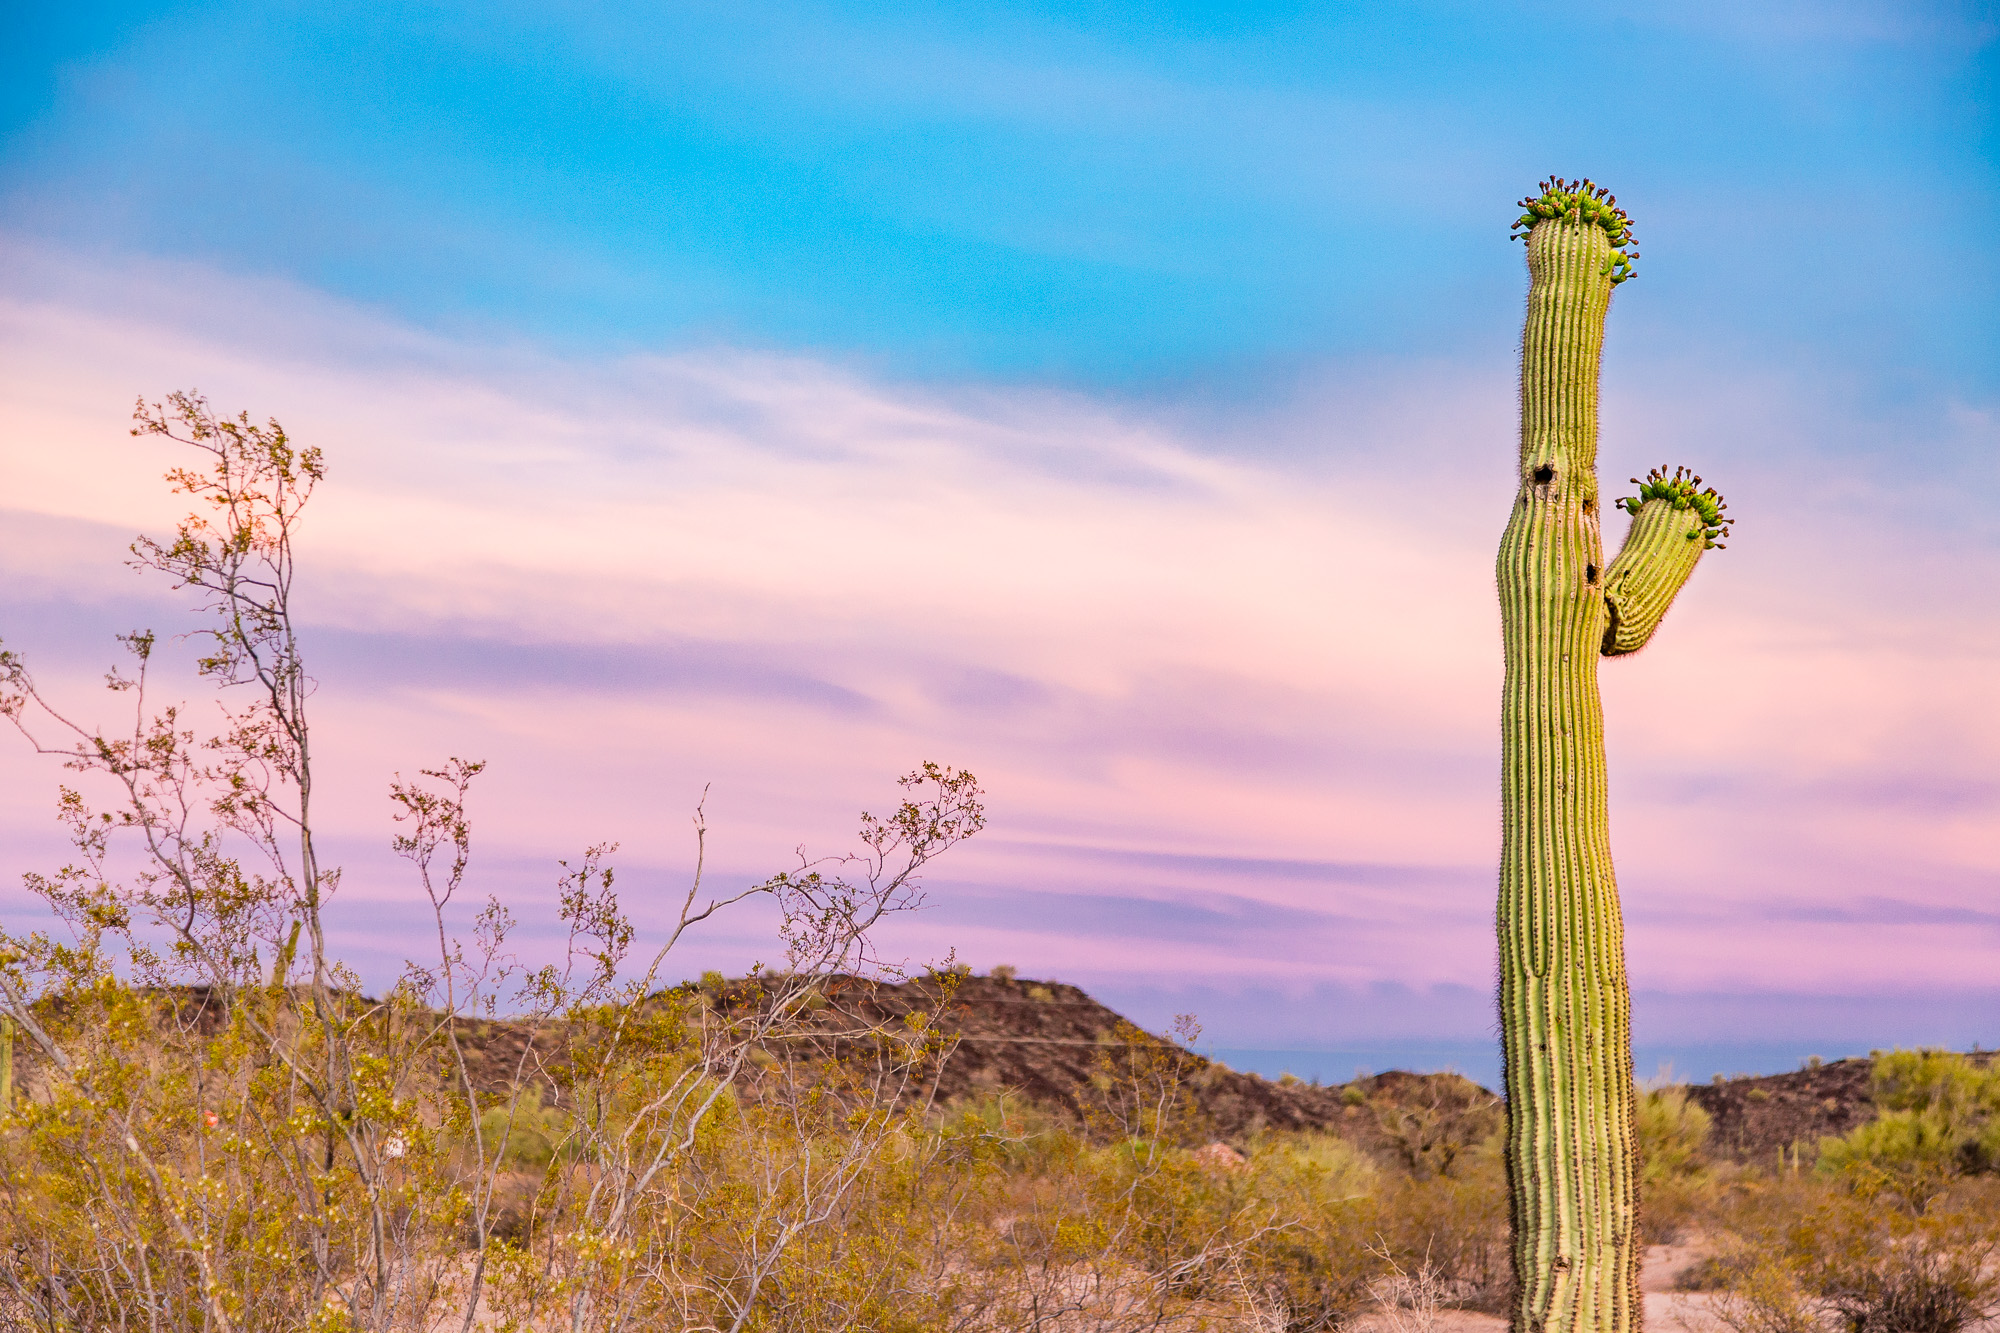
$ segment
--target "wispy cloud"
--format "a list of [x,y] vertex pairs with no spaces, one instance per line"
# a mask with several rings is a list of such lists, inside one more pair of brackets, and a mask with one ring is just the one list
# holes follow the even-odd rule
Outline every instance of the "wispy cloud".
[[[893,774],[928,756],[973,767],[993,792],[993,832],[940,870],[932,911],[904,927],[896,946],[1153,991],[1401,987],[1409,995],[1482,995],[1490,972],[1498,671],[1490,550],[1507,498],[1511,386],[1449,365],[1390,367],[1366,382],[1332,377],[1232,422],[1042,390],[897,384],[810,358],[717,350],[589,362],[426,335],[297,289],[186,268],[99,266],[17,244],[1,294],[0,633],[81,690],[95,670],[82,641],[164,613],[159,594],[116,565],[125,535],[172,521],[158,450],[123,433],[131,394],[199,384],[221,407],[273,413],[332,460],[302,551],[332,832],[348,856],[349,940],[393,957],[394,939],[369,937],[403,889],[386,854],[386,779],[455,752],[495,761],[477,807],[482,864],[513,894],[547,893],[528,867],[617,836],[640,904],[687,865],[686,814],[706,786],[720,875],[768,872],[801,840],[832,848]],[[1608,477],[1692,438],[1745,512],[1744,540],[1702,569],[1655,649],[1605,672],[1634,977],[1656,992],[1907,990],[1994,983],[1986,905],[2000,862],[1999,609],[1983,596],[2000,560],[1961,498],[1928,512],[1897,477],[1867,479],[1810,433],[1823,417],[1795,388],[1689,362],[1673,395],[1611,383]],[[0,779],[10,837],[22,848],[55,775],[11,761]],[[1993,420],[1978,404],[1932,429],[1941,457],[1973,459]],[[1463,1005],[1439,1000],[1416,1008],[1455,1028]]]

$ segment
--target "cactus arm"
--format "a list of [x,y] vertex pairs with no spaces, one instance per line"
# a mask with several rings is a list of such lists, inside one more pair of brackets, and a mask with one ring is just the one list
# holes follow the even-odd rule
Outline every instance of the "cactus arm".
[[1619,503],[1635,516],[1624,544],[1605,575],[1605,598],[1610,616],[1601,647],[1603,656],[1622,656],[1639,651],[1649,640],[1705,550],[1724,545],[1716,539],[1726,534],[1731,520],[1724,516],[1724,499],[1713,490],[1697,490],[1702,480],[1679,469],[1671,476],[1657,468],[1641,486],[1640,494]]

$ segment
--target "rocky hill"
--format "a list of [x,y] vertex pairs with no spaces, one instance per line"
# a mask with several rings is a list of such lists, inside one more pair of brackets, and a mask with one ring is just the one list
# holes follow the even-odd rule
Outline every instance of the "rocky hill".
[[[1110,1110],[1118,1084],[1142,1073],[1156,1085],[1171,1084],[1186,1134],[1242,1145],[1262,1130],[1319,1130],[1338,1134],[1370,1152],[1423,1172],[1484,1140],[1498,1127],[1504,1109],[1498,1096],[1458,1075],[1394,1071],[1338,1085],[1267,1079],[1210,1061],[1140,1029],[1074,985],[1002,976],[927,977],[896,984],[845,978],[832,984],[823,1022],[848,1031],[902,1030],[904,1015],[935,1008],[945,986],[952,988],[941,1024],[948,1048],[924,1094],[943,1106],[1008,1091],[1055,1114],[1083,1122]],[[1713,1118],[1708,1153],[1717,1159],[1763,1164],[1849,1130],[1874,1118],[1868,1059],[1847,1059],[1786,1073],[1691,1086],[1687,1095]],[[474,1082],[498,1088],[521,1063],[528,1033],[505,1020],[486,1020],[462,1028],[473,1058]],[[173,992],[171,1010],[190,1031],[212,1030],[221,1015],[220,1001],[204,989]],[[37,1051],[16,1038],[16,1086],[31,1090],[44,1081]],[[722,982],[709,1000],[727,1011],[760,990],[752,982]]]
[[[1337,1086],[1266,1080],[1175,1050],[1189,1096],[1217,1139],[1239,1143],[1260,1129],[1318,1129],[1339,1133],[1374,1151],[1418,1164],[1477,1141],[1499,1122],[1501,1101],[1458,1075],[1391,1072]],[[943,1102],[1008,1088],[1035,1102],[1081,1115],[1091,1102],[1093,1076],[1102,1073],[1107,1054],[1140,1034],[1120,1015],[1069,984],[1008,978],[961,978],[944,1026],[957,1040],[937,1079],[936,1094]],[[1749,1163],[1774,1162],[1780,1150],[1811,1152],[1821,1137],[1844,1134],[1875,1117],[1867,1058],[1843,1060],[1786,1073],[1690,1086],[1687,1095],[1713,1118],[1708,1151],[1717,1159]],[[934,982],[917,981],[898,986],[869,986],[852,997],[864,1012],[887,1022],[935,999]]]
[[1821,1137],[1843,1135],[1877,1115],[1871,1096],[1871,1060],[1851,1058],[1777,1075],[1739,1078],[1688,1088],[1689,1098],[1712,1116],[1707,1152],[1713,1157],[1747,1163],[1774,1165],[1780,1152],[1793,1153],[1803,1148],[1808,1158]]
[[[936,1077],[934,1096],[945,1102],[1011,1089],[1029,1100],[1081,1118],[1102,1100],[1101,1082],[1129,1076],[1134,1049],[1167,1062],[1204,1130],[1223,1141],[1244,1140],[1261,1129],[1335,1131],[1382,1151],[1426,1155],[1453,1151],[1498,1123],[1500,1102],[1492,1094],[1456,1074],[1417,1075],[1393,1072],[1343,1085],[1324,1086],[1291,1079],[1272,1081],[1213,1062],[1145,1033],[1074,985],[988,976],[960,978],[941,1025],[954,1044]],[[938,981],[922,980],[895,985],[854,984],[842,1003],[873,1022],[894,1022],[913,1009],[936,1002]]]

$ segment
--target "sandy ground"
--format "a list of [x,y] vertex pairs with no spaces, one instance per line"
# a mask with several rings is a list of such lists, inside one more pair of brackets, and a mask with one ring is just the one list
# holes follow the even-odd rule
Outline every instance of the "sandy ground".
[[[1643,1258],[1640,1284],[1644,1303],[1644,1328],[1650,1333],[1730,1333],[1711,1311],[1713,1294],[1676,1292],[1671,1288],[1682,1271],[1705,1256],[1707,1249],[1699,1243],[1650,1247]],[[1507,1322],[1503,1317],[1448,1308],[1427,1316],[1408,1310],[1362,1316],[1351,1325],[1352,1333],[1506,1333]],[[2000,1333],[2000,1318],[1972,1326],[1966,1333]],[[475,1326],[482,1331],[497,1327],[487,1315]]]
[[[1644,1294],[1645,1308],[1644,1327],[1653,1333],[1727,1333],[1724,1328],[1707,1310],[1709,1298],[1706,1294],[1650,1292]],[[1404,1311],[1403,1330],[1395,1329],[1393,1321],[1366,1315],[1354,1323],[1357,1333],[1470,1333],[1505,1333],[1508,1321],[1498,1316],[1459,1310],[1439,1310],[1431,1321],[1421,1321]]]
[[[1672,1286],[1683,1270],[1707,1255],[1706,1247],[1696,1244],[1650,1247],[1643,1258],[1640,1284],[1644,1303],[1644,1327],[1648,1333],[1730,1333],[1713,1312],[1714,1294],[1675,1292]],[[1398,1312],[1401,1317],[1365,1316],[1355,1322],[1356,1333],[1505,1333],[1507,1321],[1502,1317],[1457,1310],[1441,1310],[1430,1320],[1415,1319],[1409,1311]],[[1966,1333],[2000,1333],[2000,1316],[1968,1326]]]
[[[1644,1326],[1659,1333],[1726,1333],[1707,1308],[1712,1299],[1708,1294],[1674,1292],[1672,1286],[1682,1271],[1707,1254],[1699,1244],[1650,1247],[1642,1259],[1641,1290],[1645,1305]],[[1364,1316],[1355,1322],[1356,1333],[1505,1333],[1507,1322],[1503,1317],[1461,1310],[1440,1310],[1429,1320],[1413,1317],[1412,1312],[1399,1312],[1402,1317]]]

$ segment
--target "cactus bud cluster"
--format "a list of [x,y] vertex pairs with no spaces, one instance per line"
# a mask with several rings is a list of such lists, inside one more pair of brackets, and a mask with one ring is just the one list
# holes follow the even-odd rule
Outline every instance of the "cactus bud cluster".
[[1551,177],[1541,183],[1541,194],[1520,200],[1522,211],[1509,236],[1524,239],[1540,222],[1562,220],[1578,226],[1593,225],[1604,230],[1615,253],[1605,264],[1614,287],[1635,274],[1634,261],[1639,257],[1630,216],[1616,204],[1616,196],[1587,179],[1579,181]]
[[1712,487],[1703,488],[1703,479],[1684,467],[1676,467],[1670,475],[1664,465],[1652,469],[1645,480],[1631,477],[1631,483],[1639,487],[1638,495],[1622,498],[1615,503],[1636,517],[1648,500],[1658,499],[1668,501],[1676,509],[1693,509],[1702,520],[1703,528],[1688,535],[1688,540],[1703,539],[1705,549],[1726,547],[1718,539],[1727,535],[1734,521],[1726,515],[1726,499]]

